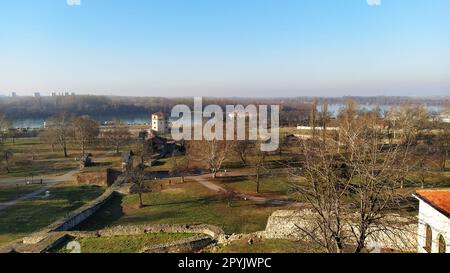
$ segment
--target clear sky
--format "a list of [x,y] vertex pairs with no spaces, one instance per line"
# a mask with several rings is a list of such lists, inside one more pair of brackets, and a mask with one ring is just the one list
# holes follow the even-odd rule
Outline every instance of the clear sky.
[[280,96],[407,95],[421,96],[432,95],[450,95],[450,0],[444,0],[80,0],[0,0],[0,94],[9,94],[12,90],[23,96],[39,90],[45,95],[53,91],[72,91],[77,93],[148,96],[259,96],[263,97]]

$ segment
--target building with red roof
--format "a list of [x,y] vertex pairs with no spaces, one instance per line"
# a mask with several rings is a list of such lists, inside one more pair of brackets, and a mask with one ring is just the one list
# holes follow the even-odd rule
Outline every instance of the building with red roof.
[[438,189],[436,190],[420,190],[416,192],[415,196],[419,201],[419,215],[418,238],[418,253],[450,253],[450,189]]

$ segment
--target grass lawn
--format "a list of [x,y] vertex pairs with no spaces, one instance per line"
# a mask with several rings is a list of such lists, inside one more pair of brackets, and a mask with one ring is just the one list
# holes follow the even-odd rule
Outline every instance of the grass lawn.
[[[262,177],[260,180],[260,194],[268,194],[284,196],[288,194],[290,189],[288,179],[285,177],[279,176],[281,177]],[[243,176],[244,177],[221,177],[216,180],[220,182],[219,183],[228,188],[244,193],[255,194],[256,192],[256,178]]]
[[187,182],[183,184],[169,185],[165,185],[163,190],[160,189],[159,182],[154,191],[143,195],[145,208],[138,208],[138,195],[130,195],[122,197],[117,197],[86,221],[80,225],[77,229],[82,230],[95,230],[111,226],[133,224],[191,224],[202,223],[216,225],[224,229],[227,234],[237,233],[248,233],[266,229],[265,228],[268,216],[274,211],[286,207],[271,207],[255,204],[248,201],[237,200],[232,203],[232,207],[228,207],[226,201],[222,199],[214,193],[195,182]]
[[10,149],[13,153],[12,163],[10,165],[10,173],[7,173],[4,166],[0,169],[0,178],[13,177],[25,177],[62,174],[67,172],[77,167],[79,163],[71,158],[64,158],[63,153],[57,149],[52,151],[51,146],[40,141],[39,138],[22,138],[20,139],[16,139],[15,144],[10,141],[4,142],[4,147]]
[[0,186],[0,203],[4,202],[11,201],[29,193],[30,193],[39,189],[43,186],[40,185],[10,185],[6,186]]
[[[166,243],[174,242],[179,240],[186,239],[193,237],[196,234],[188,234],[178,233],[174,234],[170,233],[152,233],[148,234],[129,236],[96,237],[80,238],[73,239],[81,244],[81,253],[136,253],[140,251],[145,247],[147,248],[161,244]],[[71,251],[67,249],[67,245],[64,245],[54,251],[56,252],[61,253],[67,253]]]
[[169,172],[173,167],[174,163],[172,158],[162,158],[153,163],[155,164],[150,168],[150,171],[154,171],[156,172],[161,171],[165,171]]
[[[265,160],[266,164],[268,168],[279,168],[285,166],[285,161],[292,159],[285,153],[281,156],[278,154],[272,154],[267,156]],[[222,168],[225,169],[237,169],[246,167],[242,162],[241,160],[234,157],[230,157],[232,158],[227,158],[224,162]],[[255,161],[255,159],[253,156],[249,155],[246,159],[250,162]]]
[[[429,172],[425,177],[425,181],[424,186],[427,188],[446,188],[450,187],[450,171],[443,172],[433,171],[434,172]],[[413,182],[412,185],[408,185],[412,183],[407,183],[407,186],[420,187],[421,185],[421,177],[417,174],[413,174],[408,177],[409,180]]]
[[40,196],[21,202],[0,212],[0,245],[7,243],[43,228],[72,211],[82,206],[102,194],[105,189],[95,186],[76,186],[65,183],[50,189],[51,195],[48,199]]
[[316,253],[321,252],[319,248],[310,243],[293,241],[281,239],[258,239],[251,245],[249,245],[247,240],[241,240],[235,241],[226,246],[221,245],[216,249],[212,252],[221,253]]
[[[80,157],[80,151],[77,146],[69,145],[69,157],[65,158],[60,147],[56,145],[53,151],[51,146],[43,142],[38,138],[17,138],[15,142],[9,141],[3,142],[4,146],[12,151],[14,155],[10,167],[10,173],[7,173],[3,165],[0,169],[0,178],[17,177],[29,177],[33,176],[37,178],[41,176],[54,175],[61,175],[79,167],[79,161],[75,159]],[[99,164],[91,168],[93,170],[103,170],[109,168],[119,168],[121,163],[120,159],[120,155],[106,155],[111,152],[111,147],[99,145],[88,147],[87,152],[92,154],[94,162]]]

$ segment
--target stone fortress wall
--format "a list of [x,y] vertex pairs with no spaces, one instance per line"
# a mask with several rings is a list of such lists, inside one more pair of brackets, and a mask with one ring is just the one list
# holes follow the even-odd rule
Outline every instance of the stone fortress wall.
[[[311,235],[316,226],[315,221],[317,215],[311,210],[306,209],[304,210],[282,210],[276,211],[269,217],[265,232],[259,233],[263,238],[274,239],[291,239],[295,240],[301,239],[305,241],[311,241]],[[416,252],[417,248],[417,231],[418,227],[416,217],[409,218],[391,214],[385,217],[385,221],[391,224],[384,226],[382,231],[374,231],[368,239],[367,245],[378,246],[388,249],[399,250],[403,252]],[[347,232],[350,232],[350,228],[347,226]]]
[[[111,200],[117,194],[128,194],[130,185],[124,186],[125,176],[120,176],[113,185],[106,190],[102,195],[88,204],[76,210],[42,230],[22,239],[19,243],[0,251],[7,252],[13,250],[27,252],[47,252],[71,238],[84,237],[107,237],[123,235],[136,235],[150,233],[182,233],[201,234],[205,236],[199,236],[178,242],[158,246],[148,249],[143,249],[142,252],[187,252],[196,251],[214,243],[228,244],[236,240],[257,238],[303,240],[308,241],[309,237],[302,230],[313,230],[316,216],[312,211],[307,209],[299,210],[283,210],[275,211],[268,219],[266,230],[249,234],[238,234],[226,235],[221,228],[215,226],[203,224],[197,225],[170,225],[166,224],[156,225],[141,225],[119,226],[91,232],[75,231],[70,231],[91,216]],[[380,244],[382,247],[407,252],[417,252],[417,220],[394,215],[389,215],[390,221],[396,223],[391,232],[376,232],[369,239],[368,245],[373,243]]]

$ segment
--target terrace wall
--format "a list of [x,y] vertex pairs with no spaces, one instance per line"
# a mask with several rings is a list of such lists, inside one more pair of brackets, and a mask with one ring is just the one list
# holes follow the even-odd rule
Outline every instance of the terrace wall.
[[[265,231],[259,234],[268,239],[294,239],[311,240],[311,235],[314,235],[313,230],[316,230],[316,222],[317,216],[312,210],[281,210],[273,213],[269,218]],[[386,225],[386,229],[382,232],[375,232],[368,238],[367,245],[378,246],[387,249],[399,250],[405,252],[416,252],[417,248],[417,219],[404,217],[397,215],[390,215],[385,217]],[[348,224],[345,228],[350,235],[350,227]]]

